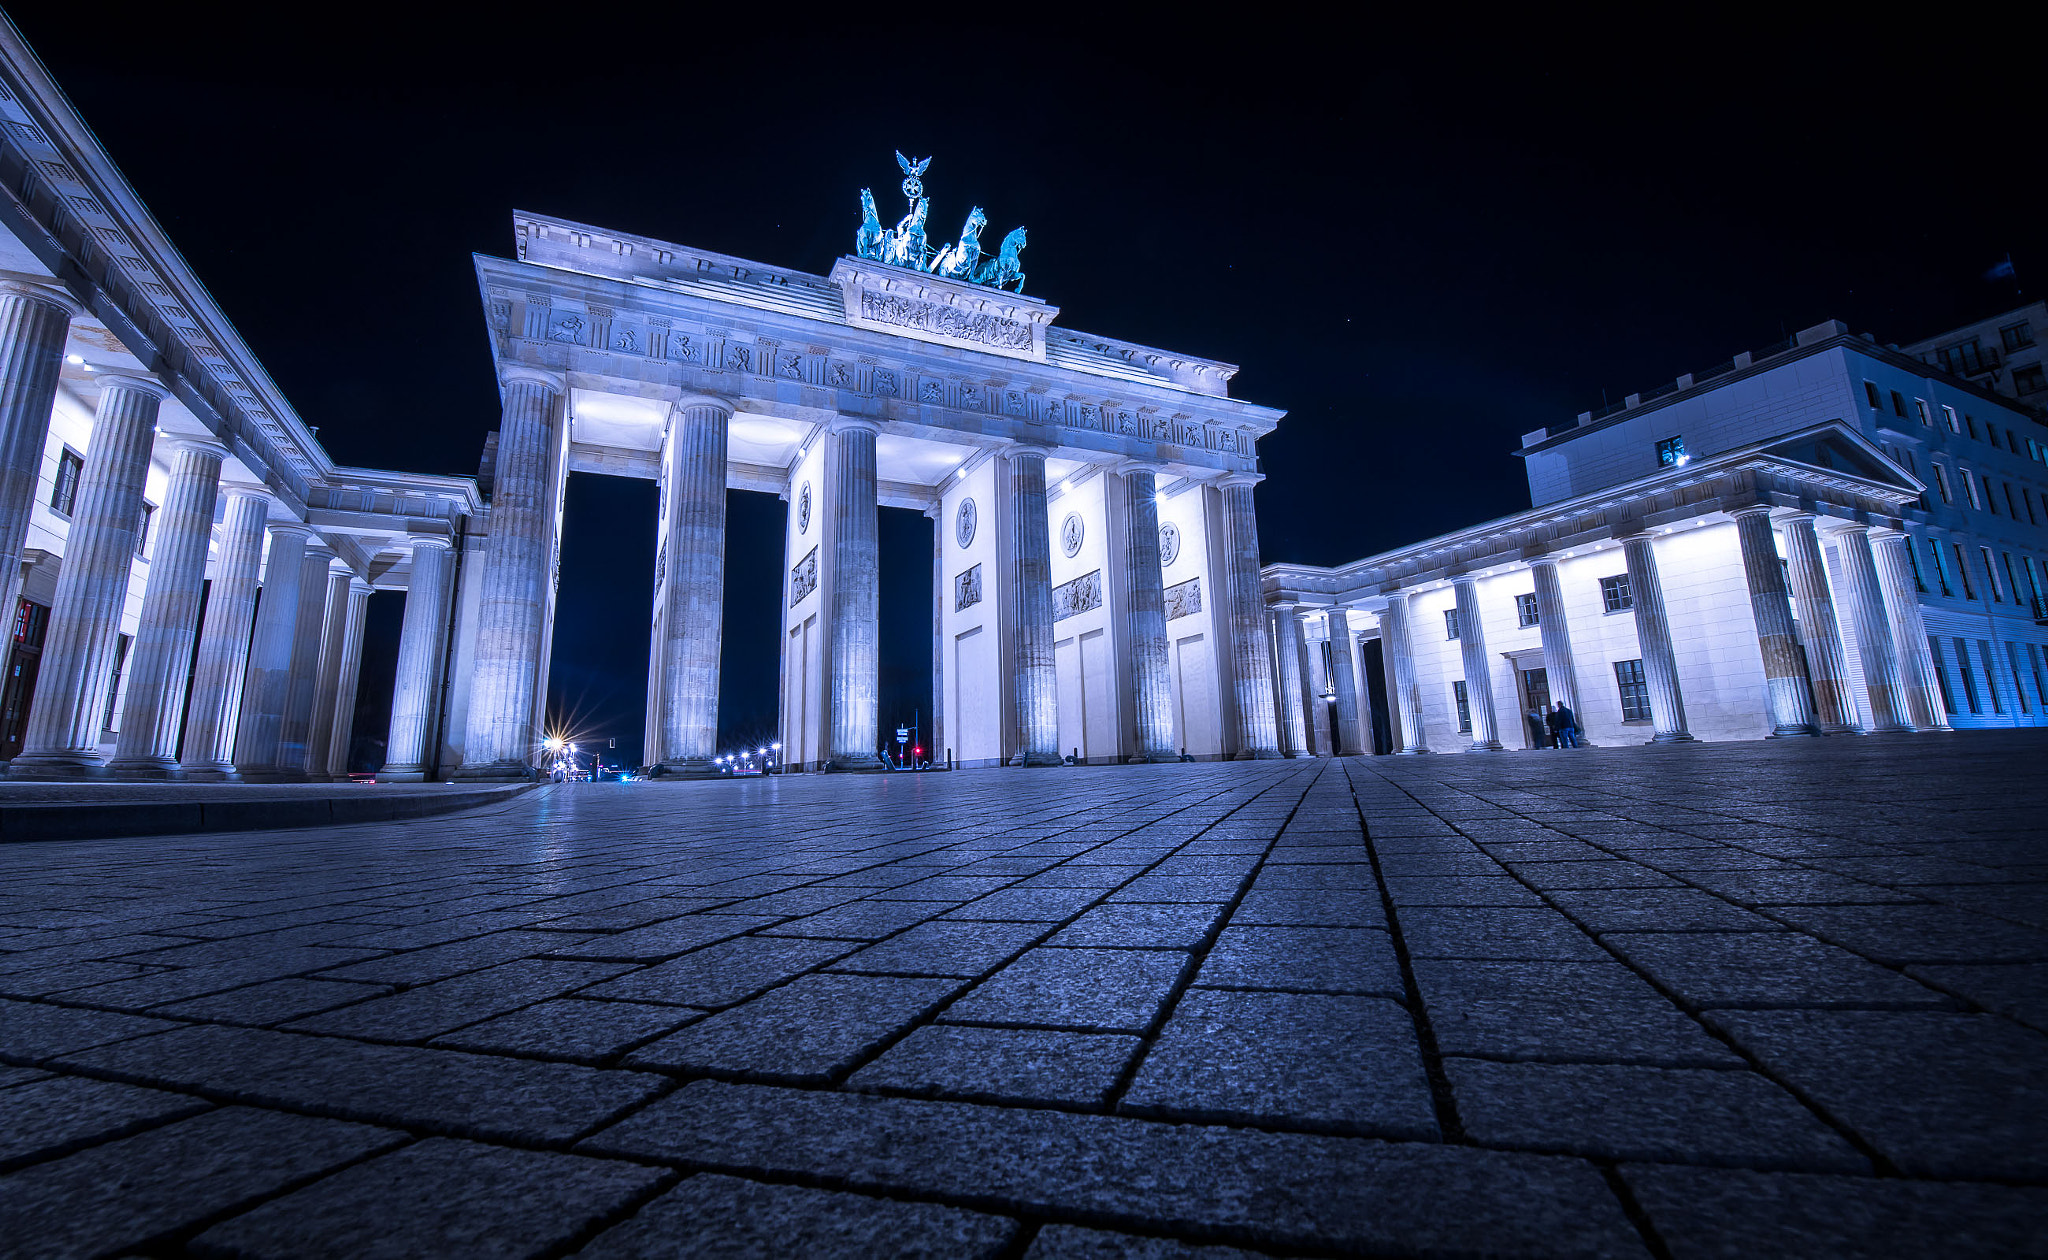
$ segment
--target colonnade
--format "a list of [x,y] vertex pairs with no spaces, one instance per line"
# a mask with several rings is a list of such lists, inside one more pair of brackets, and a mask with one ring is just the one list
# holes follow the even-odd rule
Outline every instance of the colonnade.
[[[1923,619],[1906,536],[1897,530],[1797,511],[1776,514],[1764,503],[1731,508],[1762,663],[1764,700],[1773,738],[1843,733],[1947,730],[1946,713]],[[1654,533],[1637,528],[1619,533],[1655,743],[1683,743],[1695,740],[1689,730]],[[1378,615],[1396,752],[1413,755],[1432,752],[1424,727],[1423,692],[1412,637],[1420,592],[1398,589],[1356,603]],[[1335,729],[1316,751],[1350,755],[1367,751],[1361,725],[1363,691],[1354,671],[1344,604],[1326,612],[1297,604],[1284,609],[1288,641],[1282,643],[1281,668],[1294,656],[1307,676],[1308,622],[1320,614],[1330,617]],[[1451,574],[1470,729],[1466,751],[1500,750],[1497,706],[1477,589],[1478,573]],[[1583,714],[1572,634],[1554,555],[1538,554],[1526,561],[1534,584],[1542,657],[1552,700]],[[1317,695],[1309,685],[1289,685],[1281,689],[1282,725],[1292,754],[1296,732],[1309,732]],[[1823,529],[1840,562],[1840,576],[1831,582],[1823,547]],[[1856,648],[1857,677],[1851,678],[1843,627]],[[1783,564],[1776,532],[1783,529]]]
[[[75,493],[21,750],[8,766],[10,776],[295,780],[345,777],[368,585],[346,569],[303,523],[269,517],[277,502],[264,487],[221,481],[228,448],[206,437],[159,433],[157,420],[168,390],[150,377],[105,370],[91,376],[100,393]],[[12,612],[20,597],[29,525],[51,427],[69,324],[82,313],[68,295],[50,285],[0,281],[0,604]],[[144,494],[151,463],[160,448],[170,467],[163,503],[157,506],[137,631],[124,670],[124,695],[114,696],[117,643],[144,526]],[[120,704],[113,758],[103,757],[101,738]],[[208,557],[218,544],[211,593],[205,588]]]

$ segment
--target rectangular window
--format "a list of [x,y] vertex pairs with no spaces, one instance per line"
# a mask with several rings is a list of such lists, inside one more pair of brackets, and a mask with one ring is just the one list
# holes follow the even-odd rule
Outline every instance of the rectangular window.
[[1518,620],[1519,626],[1525,628],[1539,625],[1539,613],[1535,593],[1529,593],[1516,596]]
[[2001,482],[2009,516],[2015,520],[2019,519],[2021,513],[2010,482]]
[[2004,598],[1990,547],[1980,545],[1979,549],[1986,573],[1988,587],[1994,602],[2003,602]]
[[[1987,422],[1985,426],[1985,440],[1995,449],[1999,446],[1998,432],[1994,426]],[[1968,420],[1967,414],[1965,419]]]
[[102,728],[110,731],[116,729],[116,720],[121,693],[121,683],[132,640],[127,634],[117,634],[116,650],[107,689]]
[[1646,722],[1652,719],[1642,661],[1637,659],[1614,663],[1624,722]]
[[2031,707],[2028,701],[2021,669],[2017,644],[2008,640],[2004,645],[2008,664],[2014,684],[2018,709],[2021,714],[2031,714]]
[[1682,436],[1675,436],[1659,441],[1656,447],[1659,467],[1674,467],[1683,466],[1688,460]]
[[2012,596],[2013,601],[2016,605],[2022,602],[2021,595],[2023,588],[2017,578],[2017,573],[2009,552],[2001,552],[2000,557],[2006,579],[2006,585]]
[[1470,733],[1472,729],[1466,682],[1462,680],[1456,680],[1452,683],[1458,718],[1458,730],[1463,733]]
[[2048,377],[2044,377],[2043,367],[2037,364],[2013,370],[2013,384],[2016,393],[2025,396],[2048,389]]
[[1978,714],[1981,709],[1967,644],[1964,639],[1958,637],[1953,639],[1957,657],[1958,670],[1963,686],[1966,703],[1971,714]]
[[1976,480],[1969,470],[1958,468],[1957,477],[1963,488],[1969,504],[1973,509],[1982,510],[1983,506],[1979,493]]
[[1966,555],[1961,544],[1952,542],[1955,564],[1963,594],[1963,598],[1972,600],[1976,598],[1968,569]]
[[2037,696],[2045,707],[2048,707],[2048,655],[2037,645],[2030,643],[2027,646],[2030,670],[2032,674]]
[[2021,454],[2017,433],[2013,430],[2009,428],[2006,432],[2007,443],[2011,452],[2016,455]]
[[1899,391],[1893,390],[1890,394],[1893,410],[1898,417],[1903,418],[1908,415],[1903,397]]
[[1944,596],[1952,597],[1953,593],[1948,577],[1939,542],[1932,538],[1928,538],[1927,545],[1934,573],[1940,584],[1940,593]]
[[1873,410],[1882,412],[1883,405],[1878,387],[1873,382],[1866,380],[1863,383],[1868,404]]
[[2034,498],[2029,488],[2022,487],[2022,498],[2030,525],[2039,525],[2034,508]]
[[1917,417],[1924,426],[1932,427],[1932,420],[1928,404],[1925,400],[1916,397],[1913,401]]
[[2034,339],[2028,321],[2000,328],[2000,333],[2004,348],[2008,352],[2032,346]]
[[1946,466],[1937,462],[1932,464],[1938,491],[1942,501],[1946,504],[1953,503],[1953,494]]
[[1929,634],[1928,643],[1945,712],[1952,716],[1957,712],[1947,674],[1939,638]]
[[[1962,433],[1962,427],[1958,420],[1956,411],[1953,407],[1943,404],[1941,408],[1945,425],[1951,433]],[[1926,404],[1916,398],[1916,405],[1924,408]]]
[[[1977,429],[1973,417],[1965,412],[1964,421],[1968,436],[1974,440],[1978,438]],[[1953,427],[1953,409],[1944,407],[1949,412],[1951,425]]]
[[156,506],[144,502],[141,508],[141,514],[136,534],[135,556],[139,558],[144,557]]
[[1611,614],[1632,609],[1633,603],[1627,573],[1600,578],[1600,587],[1605,611]]
[[1907,535],[1905,550],[1916,586],[1916,590],[1920,593],[1926,593],[1928,588],[1922,574],[1921,566],[1912,545],[1910,535]]
[[83,465],[82,458],[66,447],[60,454],[53,495],[50,504],[52,510],[68,516],[73,508]]
[[2028,577],[2028,587],[2032,600],[2034,616],[2038,619],[2048,615],[2048,598],[2044,598],[2044,594],[2039,568],[2034,557],[2024,557],[2023,565]]
[[1459,631],[1458,610],[1453,608],[1445,610],[1444,614],[1447,640],[1459,640]]
[[1983,502],[1986,510],[1995,515],[1998,513],[1994,491],[1988,477],[1980,472],[1977,477],[1981,484]]
[[1980,655],[1985,672],[1986,690],[1995,715],[2003,715],[2005,711],[1998,690],[1998,671],[1993,647],[1989,640],[1978,639]]

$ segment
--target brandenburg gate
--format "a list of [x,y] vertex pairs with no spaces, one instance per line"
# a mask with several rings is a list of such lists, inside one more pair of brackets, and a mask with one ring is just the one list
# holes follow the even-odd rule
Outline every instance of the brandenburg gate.
[[[529,775],[543,724],[566,475],[578,471],[652,479],[660,485],[645,760],[672,774],[708,773],[716,747],[728,488],[770,492],[787,499],[779,715],[784,758],[793,769],[878,769],[877,507],[913,507],[935,518],[932,752],[966,766],[1279,757],[1272,634],[1261,593],[1255,516],[1256,445],[1283,413],[1230,398],[1232,365],[1056,327],[1058,308],[1022,293],[1024,230],[1011,231],[997,257],[982,256],[978,207],[957,242],[937,251],[926,245],[923,163],[900,158],[911,212],[884,232],[867,193],[854,250],[822,277],[534,214],[515,214],[516,258],[478,257],[476,267],[502,399],[502,423],[484,463],[492,500],[483,534],[466,537],[457,598],[418,604],[456,618],[454,628],[406,621],[394,722],[394,760],[409,722],[444,728],[461,778]],[[414,556],[415,583],[447,581],[445,555]],[[445,666],[424,645],[453,641]]]

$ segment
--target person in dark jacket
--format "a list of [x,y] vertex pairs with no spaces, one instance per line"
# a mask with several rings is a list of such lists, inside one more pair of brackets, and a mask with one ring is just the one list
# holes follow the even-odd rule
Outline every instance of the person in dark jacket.
[[1556,734],[1558,746],[1564,748],[1576,748],[1580,746],[1578,726],[1575,713],[1561,702],[1554,705],[1547,719]]

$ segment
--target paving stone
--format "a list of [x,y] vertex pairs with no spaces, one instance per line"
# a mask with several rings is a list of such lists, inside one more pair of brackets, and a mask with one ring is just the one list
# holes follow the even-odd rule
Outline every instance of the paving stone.
[[1138,1037],[1128,1035],[937,1024],[919,1028],[847,1079],[855,1089],[884,1089],[928,1096],[1015,1103],[1049,1102],[1092,1107],[1103,1105],[1142,1043]]
[[1185,994],[1148,1052],[1122,1104],[1134,1114],[1308,1127],[1328,1131],[1435,1140],[1439,1134],[1413,1022],[1405,1008],[1385,999],[1341,995],[1195,990]]
[[906,1202],[786,1185],[767,1185],[714,1173],[690,1177],[578,1252],[578,1260],[653,1260],[685,1254],[703,1260],[742,1260],[771,1255],[801,1256],[809,1260],[859,1260],[876,1255],[921,1260],[999,1256],[1017,1235],[1020,1225],[1008,1218],[928,1204]]
[[1412,969],[1441,1053],[1528,1061],[1613,1063],[1679,1067],[1740,1065],[1743,1060],[1667,999],[1620,964],[1498,962],[1416,959]]
[[953,1003],[945,1012],[946,1019],[989,1023],[1141,1033],[1148,1029],[1188,962],[1188,954],[1173,951],[1040,948],[1032,949]]
[[[1239,878],[1251,872],[1258,863],[1255,855],[1197,854],[1183,850],[1155,865],[1147,874],[1152,877],[1204,877]],[[1349,860],[1355,861],[1364,859],[1363,850],[1359,847]]]
[[0,999],[0,1056],[19,1062],[38,1062],[66,1053],[181,1026],[170,1021],[108,1012],[52,1006],[40,1003]]
[[1825,872],[1798,869],[1772,872],[1736,871],[1692,871],[1686,881],[1743,905],[1833,904],[1914,902],[1921,899],[1911,894]]
[[195,1020],[265,1026],[332,1010],[355,1003],[382,997],[392,992],[390,986],[309,978],[291,978],[265,982],[155,1008],[159,1014]]
[[710,1008],[729,1006],[793,977],[853,952],[859,946],[851,941],[823,941],[804,938],[743,937],[702,949],[589,988],[586,996],[655,1002]]
[[377,1040],[408,1042],[419,1041],[553,997],[557,997],[616,976],[630,969],[628,964],[523,959],[292,1022],[289,1030],[319,1032]]
[[366,1044],[336,1038],[253,1029],[201,1025],[73,1054],[59,1063],[140,1083],[190,1089],[238,1101],[300,1108],[375,1122],[409,1125],[460,1135],[528,1142],[563,1142],[658,1092],[664,1083],[649,1074],[515,1060],[446,1050]]
[[288,946],[236,959],[204,965],[173,968],[65,992],[65,1000],[138,1011],[173,1002],[219,992],[277,978],[311,972],[368,956],[364,952],[305,946]]
[[0,1090],[37,1080],[49,1079],[52,1074],[39,1069],[22,1067],[0,1066]]
[[952,911],[946,917],[953,920],[998,920],[1056,922],[1071,917],[1103,897],[1107,891],[1102,887],[1087,886],[1083,887],[1012,887],[989,894]]
[[555,958],[607,961],[649,962],[671,958],[779,921],[780,916],[764,914],[694,914],[617,934],[563,943],[547,952]]
[[899,900],[889,901],[863,900],[763,929],[762,935],[798,936],[852,940],[878,940],[940,915],[961,904],[959,899],[945,901]]
[[349,966],[331,967],[325,973],[328,978],[405,985],[419,985],[519,958],[565,949],[577,943],[577,938],[556,933],[525,931],[505,931],[477,938],[396,954]]
[[1910,1176],[2040,1179],[2048,1175],[2048,1147],[2038,1139],[2048,1128],[2048,1037],[1995,1016],[1901,1011],[1721,1011],[1708,1016],[1772,1071],[1858,1134]]
[[247,1257],[345,1256],[399,1260],[404,1257],[488,1258],[538,1255],[576,1240],[664,1180],[662,1171],[626,1162],[558,1153],[508,1149],[445,1138],[431,1138],[331,1176],[208,1229],[195,1240],[195,1249]]
[[2048,1257],[2048,1188],[1929,1182],[1629,1164],[1619,1171],[1675,1260],[1874,1260],[1907,1256],[1965,1258]]
[[1262,892],[1302,890],[1366,890],[1376,897],[1379,890],[1379,882],[1371,866],[1364,863],[1337,865],[1283,866],[1268,865],[1262,868],[1254,879],[1250,896],[1256,896]]
[[1580,1160],[1436,1145],[1274,1133],[1061,1112],[698,1081],[592,1138],[581,1149],[681,1161],[727,1171],[819,1178],[870,1191],[969,1197],[998,1210],[1121,1219],[1153,1228],[1193,1229],[1283,1250],[1290,1246],[1390,1252],[1643,1256],[1643,1245],[1598,1173]]
[[985,975],[1046,933],[1049,924],[1035,923],[935,921],[921,924],[885,941],[856,952],[831,965],[834,970],[973,978]]
[[404,1133],[360,1124],[231,1106],[98,1146],[1,1177],[0,1256],[56,1260],[125,1254],[338,1167],[410,1140]]
[[1907,905],[1788,906],[1775,909],[1773,915],[1830,942],[1886,964],[1931,963],[1993,963],[2048,962],[2048,932],[1944,905]]
[[1066,1225],[1049,1225],[1042,1227],[1024,1254],[1024,1260],[1258,1260],[1258,1254],[1231,1247],[1186,1244],[1169,1239],[1117,1233]]
[[1612,933],[1601,939],[1685,1001],[1700,1007],[1875,1006],[1951,1006],[1945,995],[1839,948],[1796,933],[1656,934]]
[[1678,887],[1679,880],[1636,863],[1617,859],[1561,862],[1507,861],[1506,866],[1515,876],[1541,890]]
[[1965,965],[1922,965],[1907,968],[1908,973],[1916,978],[1959,995],[1995,1013],[2005,1015],[2040,1031],[2048,1032],[2048,964]]
[[1231,924],[1241,926],[1280,926],[1385,927],[1386,921],[1378,889],[1263,889],[1256,885],[1242,898],[1231,917]]
[[55,1076],[0,1090],[0,1167],[20,1164],[157,1123],[212,1109],[212,1105],[191,1096],[78,1077]]
[[432,1044],[460,1049],[504,1052],[589,1063],[600,1063],[640,1043],[679,1027],[702,1014],[689,1008],[622,1001],[594,1001],[566,998],[548,1001],[435,1038]]
[[1553,910],[1486,908],[1411,907],[1400,910],[1399,919],[1407,950],[1415,957],[1522,960],[1599,961],[1610,957],[1568,917]]
[[625,1061],[630,1065],[733,1074],[752,1079],[820,1083],[834,1079],[903,1029],[932,1013],[961,986],[956,980],[854,975],[813,975],[691,1024],[633,1052]]
[[1465,1133],[1483,1145],[1549,1151],[1616,1159],[1661,1160],[1795,1171],[1871,1173],[1870,1162],[1784,1090],[1754,1072],[1619,1066],[1492,1062],[1449,1057],[1444,1061]]
[[1139,865],[1104,865],[1087,863],[1088,854],[1083,854],[1062,865],[1043,872],[1015,885],[1019,889],[1060,888],[1108,888],[1116,886],[1141,873],[1145,868]]
[[1263,927],[1232,926],[1224,929],[1205,961],[1195,983],[1206,986],[1283,989],[1368,994],[1405,1000],[1405,990],[1387,933],[1374,929]]
[[1048,941],[1060,946],[1116,946],[1150,948],[1193,948],[1202,942],[1222,916],[1222,906],[1205,903],[1179,904],[1121,904],[1113,902],[1092,908]]
[[1111,902],[1150,902],[1173,903],[1206,902],[1222,903],[1232,900],[1244,885],[1246,879],[1240,875],[1218,876],[1171,876],[1148,874],[1138,877],[1109,896]]
[[1777,931],[1781,925],[1705,892],[1688,888],[1648,888],[1644,889],[1584,889],[1551,891],[1550,898],[1568,915],[1594,933],[1627,932]]
[[0,976],[0,997],[35,998],[56,995],[161,973],[163,969],[121,962],[83,961],[27,970],[10,976]]
[[1540,908],[1543,903],[1537,896],[1515,880],[1506,876],[1438,877],[1389,876],[1386,883],[1389,896],[1397,907],[1422,906],[1479,906]]

